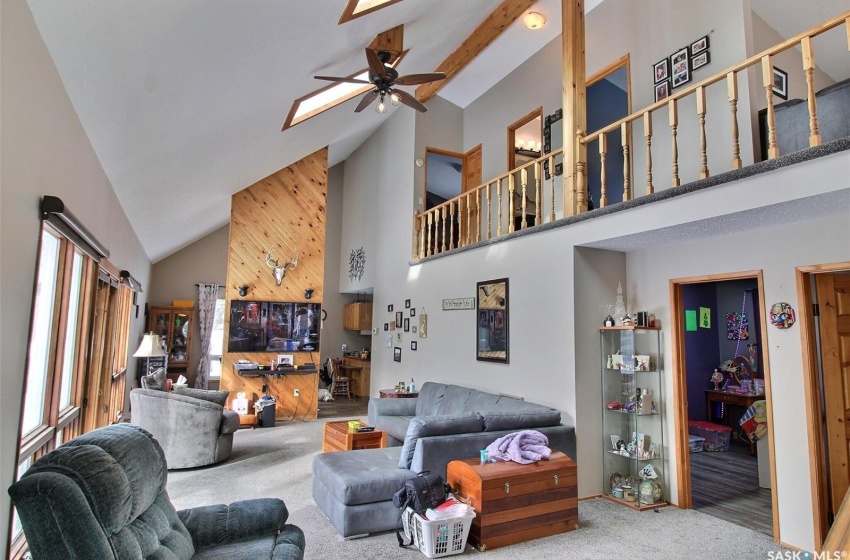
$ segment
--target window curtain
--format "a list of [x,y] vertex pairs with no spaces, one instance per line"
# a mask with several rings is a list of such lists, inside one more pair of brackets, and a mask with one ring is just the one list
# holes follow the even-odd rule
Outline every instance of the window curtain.
[[203,389],[207,389],[210,369],[209,358],[211,335],[213,329],[216,301],[219,284],[206,284],[200,283],[198,286],[199,308],[199,325],[201,349],[201,353],[195,380],[195,388]]

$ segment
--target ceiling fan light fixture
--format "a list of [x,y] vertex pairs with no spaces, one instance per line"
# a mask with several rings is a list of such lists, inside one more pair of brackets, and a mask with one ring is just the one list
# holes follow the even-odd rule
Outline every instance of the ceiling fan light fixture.
[[546,20],[544,16],[538,12],[528,12],[523,18],[523,22],[526,27],[531,30],[536,30],[542,28],[546,24]]
[[399,106],[401,103],[401,97],[396,92],[392,92],[390,96],[390,99],[393,106]]
[[380,114],[385,114],[387,111],[387,107],[384,100],[384,96],[385,95],[381,94],[379,103],[376,107],[376,112]]

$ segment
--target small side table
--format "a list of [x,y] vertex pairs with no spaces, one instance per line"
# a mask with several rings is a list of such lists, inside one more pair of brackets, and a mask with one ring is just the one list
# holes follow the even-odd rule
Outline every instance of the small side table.
[[414,398],[418,397],[418,392],[398,392],[394,389],[379,389],[380,398]]
[[[349,427],[348,422],[351,420],[344,420],[342,421],[336,421],[326,422],[324,426],[322,449],[323,452],[328,452],[343,451],[361,449],[373,449],[386,447],[386,431],[376,429],[370,432],[359,432]],[[362,421],[360,425],[367,426]]]

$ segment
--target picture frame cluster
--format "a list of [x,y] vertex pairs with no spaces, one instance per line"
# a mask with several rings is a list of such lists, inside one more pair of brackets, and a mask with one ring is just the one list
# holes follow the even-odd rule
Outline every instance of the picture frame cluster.
[[654,97],[656,102],[660,101],[671,95],[672,90],[686,84],[692,80],[692,75],[694,71],[705,66],[710,63],[710,44],[709,35],[705,35],[699,39],[679,49],[669,56],[659,61],[653,65],[653,76],[655,93]]

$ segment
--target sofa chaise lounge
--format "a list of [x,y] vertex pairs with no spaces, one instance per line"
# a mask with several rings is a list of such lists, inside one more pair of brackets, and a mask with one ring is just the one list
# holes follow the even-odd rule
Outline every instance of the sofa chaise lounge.
[[533,428],[549,438],[549,447],[575,458],[575,433],[573,427],[560,424],[560,411],[545,406],[455,385],[426,382],[415,399],[372,399],[369,403],[369,424],[387,432],[388,448],[319,454],[313,461],[313,498],[343,537],[347,537],[396,529],[399,511],[392,503],[392,495],[410,478],[423,471],[437,472],[445,477],[447,464],[453,460],[477,457],[480,450],[505,434]]

